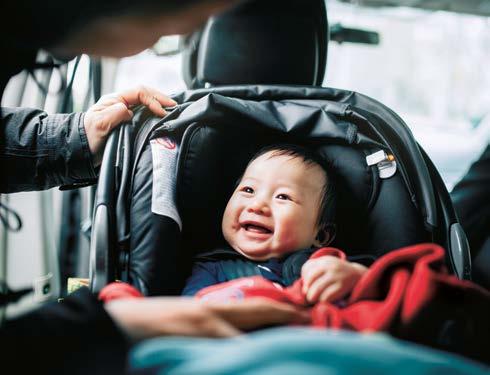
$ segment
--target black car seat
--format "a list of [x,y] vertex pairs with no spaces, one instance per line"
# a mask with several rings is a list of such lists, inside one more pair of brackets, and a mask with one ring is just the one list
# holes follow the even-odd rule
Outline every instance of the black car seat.
[[194,89],[212,86],[247,84],[264,84],[309,85],[320,86],[324,79],[327,57],[329,33],[328,20],[324,1],[275,0],[261,1],[247,1],[220,16],[211,18],[202,29],[186,37],[182,68],[183,77],[188,88]]
[[[210,87],[186,91],[173,97],[180,105],[164,119],[155,118],[145,109],[137,111],[132,123],[124,125],[111,136],[104,155],[95,207],[91,246],[91,287],[96,291],[115,278],[130,282],[145,294],[178,294],[189,272],[193,255],[221,245],[220,219],[234,182],[253,152],[264,144],[281,141],[303,144],[316,149],[331,161],[337,178],[339,196],[337,222],[338,232],[334,245],[351,254],[370,254],[376,257],[396,248],[427,241],[439,243],[447,250],[447,267],[460,277],[467,278],[470,272],[469,253],[464,233],[458,223],[447,191],[438,173],[405,124],[393,111],[373,99],[351,91],[318,87],[325,70],[326,48],[317,43],[296,43],[311,50],[301,52],[310,59],[308,64],[285,42],[281,55],[282,60],[317,67],[313,70],[304,69],[294,85],[288,79],[295,74],[275,75],[281,66],[255,63],[251,65],[245,54],[233,61],[233,69],[229,69],[235,46],[244,46],[236,38],[247,38],[249,45],[256,45],[255,40],[276,42],[280,37],[269,37],[270,33],[279,32],[285,41],[295,30],[285,27],[264,28],[264,23],[287,19],[287,13],[279,15],[262,8],[264,2],[251,2],[211,20],[199,35],[198,48],[188,55],[187,67],[191,84]],[[176,193],[169,204],[178,208],[179,219],[152,212],[153,164],[150,139],[170,138],[179,148],[176,165],[169,174]],[[312,4],[309,22],[300,23],[304,35],[326,34],[326,15],[323,1],[302,2],[291,0],[282,2],[302,20],[307,4]],[[244,71],[249,85],[230,85],[242,82]],[[264,82],[269,71],[275,81]],[[253,15],[253,4],[258,4],[258,14]],[[247,22],[240,23],[242,11]],[[233,29],[234,22],[243,26]],[[265,46],[260,53],[268,54]]]

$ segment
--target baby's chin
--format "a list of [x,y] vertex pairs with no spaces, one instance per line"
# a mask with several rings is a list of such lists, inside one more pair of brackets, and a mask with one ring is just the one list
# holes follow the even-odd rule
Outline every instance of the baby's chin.
[[233,249],[247,258],[254,261],[265,261],[272,258],[280,258],[291,252],[281,252],[279,253],[270,249],[266,248],[263,249],[259,248],[255,248],[241,247],[238,245],[232,245]]

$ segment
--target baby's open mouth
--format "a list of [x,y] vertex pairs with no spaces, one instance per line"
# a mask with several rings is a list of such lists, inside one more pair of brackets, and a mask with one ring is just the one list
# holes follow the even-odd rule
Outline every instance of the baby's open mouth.
[[260,233],[264,234],[268,234],[273,233],[271,232],[273,231],[266,227],[256,223],[250,224],[252,223],[246,223],[242,224],[242,226],[247,232]]

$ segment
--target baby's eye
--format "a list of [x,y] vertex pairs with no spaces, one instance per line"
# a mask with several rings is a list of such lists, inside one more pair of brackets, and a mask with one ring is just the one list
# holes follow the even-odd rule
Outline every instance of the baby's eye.
[[289,195],[285,194],[279,194],[275,197],[281,200],[291,200],[291,197]]
[[255,192],[254,191],[251,187],[247,186],[245,186],[241,188],[240,191],[251,194]]

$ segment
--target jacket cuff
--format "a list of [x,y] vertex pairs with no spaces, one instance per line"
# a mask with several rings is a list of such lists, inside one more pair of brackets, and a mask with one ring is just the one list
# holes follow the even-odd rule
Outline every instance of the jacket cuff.
[[[50,137],[54,138],[53,142],[47,143],[60,146],[51,150],[52,153],[53,171],[62,171],[63,181],[64,184],[78,183],[96,179],[97,175],[93,162],[93,158],[89,148],[88,142],[83,123],[84,113],[75,113],[71,114],[55,114],[47,117],[49,133]],[[61,138],[65,138],[65,142],[61,142]]]
[[88,173],[87,177],[92,179],[97,178],[97,174],[96,169],[93,162],[93,156],[90,150],[89,144],[84,125],[84,119],[85,113],[78,113],[78,127],[80,138],[82,152],[86,161],[86,169]]

